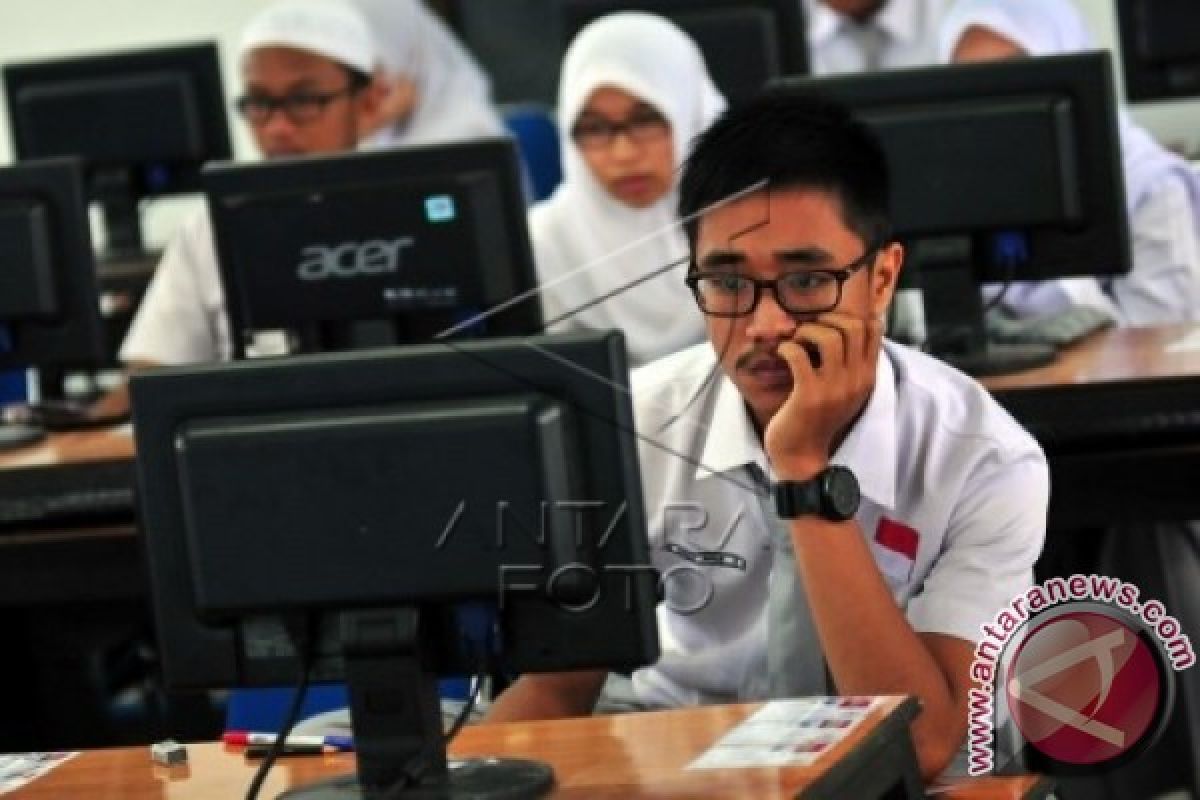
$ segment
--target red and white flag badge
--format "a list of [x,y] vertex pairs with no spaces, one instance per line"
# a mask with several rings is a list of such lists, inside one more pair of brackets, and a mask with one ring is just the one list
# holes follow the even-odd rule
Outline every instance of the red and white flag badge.
[[920,537],[916,530],[902,523],[885,517],[880,519],[876,532],[873,550],[877,564],[884,575],[895,580],[906,581],[910,579],[916,559]]

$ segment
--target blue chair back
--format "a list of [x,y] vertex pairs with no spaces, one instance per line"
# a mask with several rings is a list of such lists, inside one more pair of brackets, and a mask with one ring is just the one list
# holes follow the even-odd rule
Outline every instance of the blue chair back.
[[529,182],[533,201],[537,202],[549,196],[562,180],[561,153],[557,126],[550,110],[540,104],[524,103],[502,106],[501,111],[506,126],[517,142]]

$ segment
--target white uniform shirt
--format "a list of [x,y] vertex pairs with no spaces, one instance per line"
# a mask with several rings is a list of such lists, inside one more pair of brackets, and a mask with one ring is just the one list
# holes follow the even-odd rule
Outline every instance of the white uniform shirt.
[[939,23],[953,0],[886,0],[882,8],[867,23],[860,23],[833,10],[819,0],[804,0],[811,70],[816,75],[936,64]]
[[[888,342],[879,361],[875,388],[865,411],[832,459],[854,470],[864,496],[857,519],[883,577],[914,629],[978,641],[981,626],[1032,583],[1032,566],[1043,546],[1048,498],[1047,464],[1037,444],[978,384],[944,364],[919,352]],[[662,574],[666,600],[658,608],[662,656],[657,665],[634,672],[633,687],[640,704],[666,707],[762,698],[765,692],[767,582],[772,562],[767,524],[745,465],[768,466],[738,389],[722,372],[710,380],[716,359],[707,342],[634,371],[633,393],[652,560]]]
[[200,208],[183,222],[170,240],[122,346],[119,356],[124,363],[145,362],[164,365],[178,365],[229,360],[232,356],[230,330],[220,278],[211,222],[207,208]]

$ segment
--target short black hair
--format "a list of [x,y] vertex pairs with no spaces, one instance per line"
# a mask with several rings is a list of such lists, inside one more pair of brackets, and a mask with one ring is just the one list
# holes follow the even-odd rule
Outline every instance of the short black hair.
[[877,137],[844,106],[814,91],[773,87],[728,110],[694,140],[692,151],[684,164],[680,181],[679,214],[684,223],[690,245],[694,251],[699,223],[696,213],[765,179],[769,190],[796,188],[823,190],[839,199],[845,226],[863,239],[867,247],[882,245],[890,238],[889,176],[885,154]]

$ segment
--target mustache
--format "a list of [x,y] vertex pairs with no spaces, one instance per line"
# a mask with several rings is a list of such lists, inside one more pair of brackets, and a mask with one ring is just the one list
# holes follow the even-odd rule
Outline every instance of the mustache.
[[750,350],[738,356],[734,365],[736,370],[751,369],[769,363],[783,361],[782,357],[778,355],[777,348],[772,347],[768,349],[756,348]]

